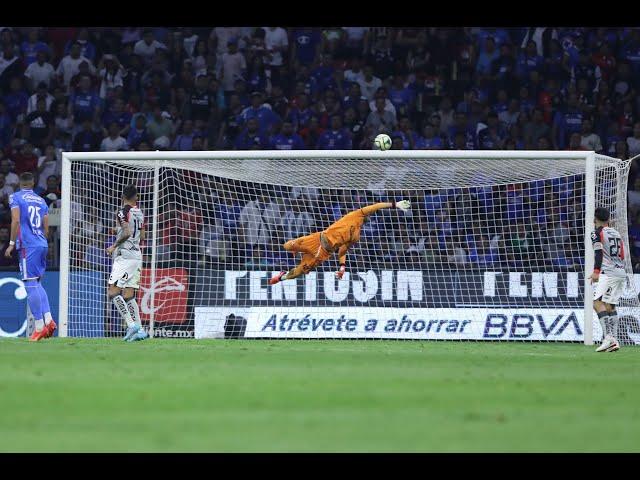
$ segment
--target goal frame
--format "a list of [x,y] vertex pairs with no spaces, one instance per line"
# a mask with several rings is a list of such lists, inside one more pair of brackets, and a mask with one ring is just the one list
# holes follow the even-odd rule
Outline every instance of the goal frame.
[[[70,260],[71,166],[73,161],[120,162],[145,160],[153,163],[154,177],[153,203],[152,207],[151,284],[155,284],[156,265],[157,219],[159,191],[158,182],[160,168],[173,160],[205,159],[216,160],[230,159],[253,160],[257,161],[271,159],[304,157],[310,159],[388,160],[406,158],[421,160],[434,158],[454,160],[477,159],[512,160],[533,158],[541,160],[576,159],[585,161],[585,207],[584,230],[585,262],[584,281],[584,345],[593,345],[593,301],[592,286],[588,278],[594,264],[594,254],[590,240],[595,208],[595,163],[596,155],[595,151],[473,150],[392,150],[387,151],[369,150],[263,150],[259,151],[159,151],[137,152],[62,152],[60,272],[59,317],[59,336],[64,337],[68,336],[68,289]],[[153,307],[151,308],[149,334],[153,338],[154,320]],[[151,292],[151,307],[155,305],[154,288]]]

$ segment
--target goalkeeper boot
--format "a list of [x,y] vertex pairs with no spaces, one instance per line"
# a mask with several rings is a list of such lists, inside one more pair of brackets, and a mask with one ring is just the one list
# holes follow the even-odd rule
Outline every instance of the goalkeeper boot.
[[272,277],[269,281],[269,285],[274,285],[281,281],[286,272],[285,271],[281,271],[280,273]]
[[620,346],[613,336],[607,335],[603,340],[600,346],[596,350],[596,352],[613,352],[619,350]]
[[51,320],[49,324],[45,325],[44,330],[46,330],[47,334],[45,338],[49,338],[53,336],[55,331],[57,328],[55,321]]
[[137,324],[132,325],[132,326],[127,328],[125,335],[123,339],[125,341],[131,341],[132,338],[137,334],[141,327],[141,325]]
[[39,341],[43,339],[47,338],[47,336],[48,330],[46,326],[39,330],[35,330],[32,334],[29,339],[29,341]]
[[140,328],[136,334],[128,340],[130,342],[141,341],[146,339],[149,338],[149,334],[142,328]]

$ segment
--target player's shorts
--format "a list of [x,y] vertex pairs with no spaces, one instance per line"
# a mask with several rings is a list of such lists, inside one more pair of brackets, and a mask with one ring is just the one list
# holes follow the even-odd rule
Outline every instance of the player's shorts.
[[119,256],[114,260],[110,277],[107,284],[111,285],[115,284],[119,288],[131,288],[138,289],[139,287],[142,264],[142,259],[126,259]]
[[284,248],[288,251],[302,253],[316,258],[321,261],[325,261],[331,257],[331,253],[328,252],[322,247],[320,239],[321,232],[317,232],[312,234],[288,241],[284,244]]
[[624,292],[626,284],[626,277],[618,277],[608,276],[604,274],[600,274],[598,282],[594,283],[594,300],[600,300],[605,303],[613,305],[617,305],[620,298]]
[[303,254],[300,265],[305,273],[308,273],[319,265],[331,257],[331,253],[330,253],[322,247],[320,239],[320,231],[312,234],[289,241],[284,244],[284,247],[287,251],[301,253]]
[[22,280],[41,278],[44,274],[46,269],[47,259],[48,247],[27,247],[20,249],[19,255],[20,260],[19,264],[22,277]]

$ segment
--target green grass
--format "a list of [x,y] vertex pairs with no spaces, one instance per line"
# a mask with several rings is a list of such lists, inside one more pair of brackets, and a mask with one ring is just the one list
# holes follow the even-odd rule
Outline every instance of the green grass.
[[627,347],[614,354],[597,354],[584,345],[376,341],[233,341],[155,340],[128,345],[120,340],[54,339],[37,343],[9,339],[0,341],[0,452],[72,451],[226,451],[321,451],[325,452],[456,451],[640,451],[640,349]]

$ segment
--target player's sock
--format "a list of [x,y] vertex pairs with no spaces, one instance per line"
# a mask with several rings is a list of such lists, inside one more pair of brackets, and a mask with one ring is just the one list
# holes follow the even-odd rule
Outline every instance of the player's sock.
[[608,324],[607,326],[608,321],[607,320],[609,316],[609,312],[605,311],[601,312],[598,312],[598,317],[602,330],[603,334],[602,335],[602,339],[604,340],[608,333]]
[[32,280],[27,280],[24,282],[27,292],[27,298],[29,307],[33,317],[34,315],[36,331],[40,331],[44,328],[44,324],[42,310],[42,300],[39,287],[39,282]]
[[115,306],[122,318],[126,323],[128,327],[133,327],[135,324],[129,311],[127,304],[122,295],[117,295],[112,298],[112,302]]
[[127,305],[132,318],[137,325],[141,325],[139,306],[137,302],[135,296],[127,301]]
[[41,305],[44,318],[44,324],[49,325],[53,319],[52,315],[51,315],[49,302],[47,292],[39,281],[38,284],[41,296]]
[[608,318],[609,324],[609,333],[617,342],[618,340],[619,320],[616,309],[615,311],[610,312],[610,314]]

